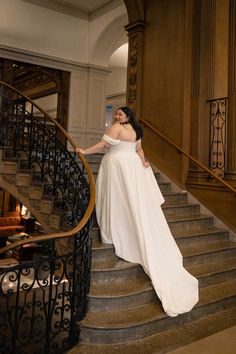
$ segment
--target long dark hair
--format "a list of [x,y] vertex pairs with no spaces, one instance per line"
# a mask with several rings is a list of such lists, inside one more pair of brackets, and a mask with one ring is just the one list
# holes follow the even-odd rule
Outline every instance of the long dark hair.
[[121,123],[124,124],[128,124],[128,122],[132,126],[136,133],[136,140],[143,138],[143,130],[139,123],[138,122],[133,111],[128,107],[127,106],[123,106],[123,107],[118,108],[127,116],[128,120],[126,123]]

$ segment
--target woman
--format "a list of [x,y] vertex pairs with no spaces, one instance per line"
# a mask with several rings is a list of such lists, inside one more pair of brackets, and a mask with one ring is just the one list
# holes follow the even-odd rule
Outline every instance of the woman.
[[128,261],[141,264],[151,279],[155,290],[167,315],[173,316],[190,311],[198,300],[198,280],[187,272],[183,266],[182,256],[171,233],[162,211],[161,206],[164,200],[149,164],[145,159],[141,144],[143,133],[142,129],[137,122],[133,113],[128,107],[120,107],[115,114],[115,122],[103,137],[101,141],[95,145],[86,149],[76,148],[76,153],[87,154],[96,153],[106,149],[107,151],[102,160],[96,184],[97,189],[96,196],[96,214],[101,233],[102,242],[114,244],[116,255]]

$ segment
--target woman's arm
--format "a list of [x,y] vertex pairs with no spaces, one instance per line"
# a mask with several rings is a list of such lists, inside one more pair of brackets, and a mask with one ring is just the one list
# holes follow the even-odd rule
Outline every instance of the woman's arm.
[[143,150],[140,142],[138,142],[136,146],[136,151],[138,154],[141,160],[144,167],[149,167],[150,165],[148,161],[146,161],[145,157],[144,152]]
[[[104,140],[102,139],[101,141],[94,145],[86,149],[78,148],[74,149],[76,153],[80,153],[84,155],[91,154],[95,153],[100,152],[105,149],[108,149],[112,146]],[[117,139],[118,136],[120,131],[120,124],[115,123],[112,126],[107,132],[106,134],[110,137],[114,139]]]
[[77,147],[75,150],[76,153],[80,153],[84,155],[91,154],[99,152],[103,151],[102,150],[110,148],[110,144],[103,140],[101,140],[101,141],[94,145],[86,149],[84,149]]

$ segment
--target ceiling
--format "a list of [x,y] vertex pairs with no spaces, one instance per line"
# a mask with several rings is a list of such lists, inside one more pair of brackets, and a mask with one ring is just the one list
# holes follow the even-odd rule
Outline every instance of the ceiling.
[[[96,10],[111,2],[110,0],[69,0],[61,0],[60,2],[64,4],[66,6],[74,7],[81,10],[85,12],[92,12]],[[51,0],[51,2],[56,3],[59,1],[56,0]]]
[[88,18],[92,15],[98,15],[103,13],[124,3],[124,0],[23,0],[23,1],[32,3],[42,7],[44,7],[60,12],[76,17],[83,18]]

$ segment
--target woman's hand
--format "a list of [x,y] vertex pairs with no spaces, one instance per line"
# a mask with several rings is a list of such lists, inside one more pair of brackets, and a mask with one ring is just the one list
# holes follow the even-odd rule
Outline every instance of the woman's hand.
[[151,164],[147,161],[146,160],[143,164],[144,167],[149,167],[150,165]]
[[87,154],[86,153],[86,150],[78,147],[76,149],[75,147],[75,152],[78,153],[82,154],[83,155]]

